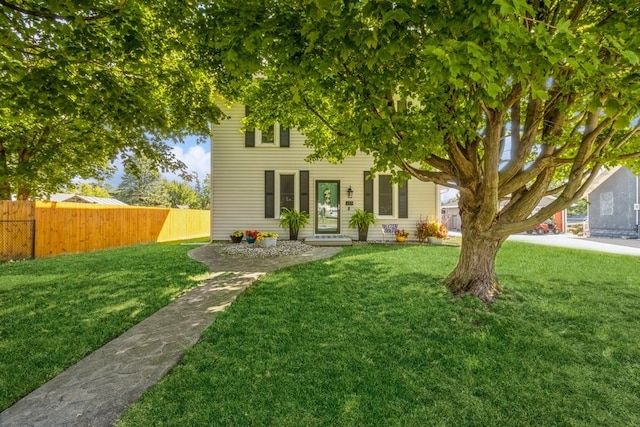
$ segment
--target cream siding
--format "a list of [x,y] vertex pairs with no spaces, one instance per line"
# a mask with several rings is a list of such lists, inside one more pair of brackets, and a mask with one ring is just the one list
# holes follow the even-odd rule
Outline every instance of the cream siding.
[[[356,208],[364,208],[364,172],[372,166],[372,157],[362,154],[352,157],[337,165],[331,164],[325,161],[312,163],[303,161],[312,151],[304,145],[304,136],[292,129],[290,133],[290,147],[284,148],[277,146],[261,146],[256,137],[256,147],[245,147],[245,135],[241,132],[245,106],[236,104],[224,111],[230,117],[212,128],[211,180],[211,240],[228,240],[231,231],[252,229],[280,233],[281,238],[288,239],[288,231],[279,227],[277,218],[264,218],[264,170],[272,170],[276,172],[275,192],[276,210],[279,202],[278,174],[295,173],[296,195],[295,207],[299,209],[299,171],[309,171],[309,201],[311,224],[299,232],[299,240],[314,235],[316,198],[315,186],[316,180],[340,180],[340,229],[341,234],[357,239],[357,230],[348,228],[349,219]],[[395,218],[379,218],[378,223],[396,223],[411,233],[410,239],[415,239],[415,222],[421,218],[438,219],[438,191],[436,185],[412,179],[408,184],[408,203],[409,219],[397,219],[397,187],[394,191],[396,201]],[[383,240],[379,224],[369,229],[368,240]],[[353,198],[348,200],[347,189],[350,185],[353,190]],[[353,201],[353,206],[346,206],[346,201]],[[377,181],[374,186],[374,196],[377,192]]]

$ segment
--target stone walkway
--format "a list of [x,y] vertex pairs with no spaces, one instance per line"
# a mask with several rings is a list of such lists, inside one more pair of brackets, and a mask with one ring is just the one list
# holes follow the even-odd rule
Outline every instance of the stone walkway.
[[233,302],[237,295],[266,273],[281,268],[330,257],[342,249],[334,247],[316,247],[311,251],[301,255],[266,258],[243,258],[226,256],[220,253],[218,245],[206,245],[193,250],[189,255],[194,259],[207,265],[212,273],[210,279],[187,293],[121,335],[31,393],[0,414],[0,427],[47,426],[84,426],[105,427],[113,425],[122,415],[130,405],[136,402],[144,392],[164,376],[181,358],[184,350],[194,345],[204,330],[213,323],[218,313]]

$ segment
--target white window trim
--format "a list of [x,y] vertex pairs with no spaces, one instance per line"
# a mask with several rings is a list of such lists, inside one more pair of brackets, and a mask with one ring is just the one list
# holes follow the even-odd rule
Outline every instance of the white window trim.
[[373,208],[377,219],[387,220],[394,219],[398,219],[399,204],[398,201],[398,186],[396,183],[392,183],[392,215],[379,215],[379,175],[391,175],[389,174],[376,174],[373,180]]
[[257,128],[254,130],[255,136],[256,146],[263,147],[280,147],[280,125],[278,122],[274,122],[274,143],[262,143],[262,137],[263,131]]
[[275,198],[276,218],[280,217],[281,208],[280,201],[280,192],[281,184],[280,179],[281,175],[294,175],[294,209],[299,211],[300,207],[300,202],[299,198],[300,190],[299,175],[299,171],[295,170],[275,170]]

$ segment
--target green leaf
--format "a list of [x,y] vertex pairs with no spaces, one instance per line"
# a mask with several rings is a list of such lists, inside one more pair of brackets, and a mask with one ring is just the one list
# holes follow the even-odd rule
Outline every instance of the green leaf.
[[482,76],[480,73],[473,71],[469,74],[470,79],[476,82],[480,82],[482,80]]
[[410,20],[410,16],[402,9],[397,8],[386,12],[383,16],[382,21],[383,24],[388,22],[392,20],[401,23]]
[[620,110],[621,106],[617,100],[612,98],[608,98],[606,102],[604,108],[605,113],[609,116],[613,116]]
[[628,60],[631,65],[637,65],[639,61],[639,57],[638,56],[635,52],[628,50],[623,50],[622,55]]
[[511,14],[515,12],[515,9],[512,4],[511,1],[507,0],[494,0],[493,4],[499,6],[501,15],[507,15]]
[[493,82],[488,84],[486,88],[488,95],[492,98],[496,98],[501,91],[501,87],[495,83],[494,84]]

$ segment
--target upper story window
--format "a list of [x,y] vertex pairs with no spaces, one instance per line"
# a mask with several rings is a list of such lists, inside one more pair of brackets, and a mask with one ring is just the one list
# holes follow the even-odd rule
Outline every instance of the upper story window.
[[[247,129],[245,132],[245,147],[254,147],[258,146],[265,147],[289,147],[290,143],[290,133],[289,129],[282,127],[277,121],[266,129]],[[246,110],[246,114],[248,114],[249,109],[247,106]]]
[[262,130],[257,128],[255,131],[255,139],[260,145],[264,145],[275,146],[279,145],[280,139],[279,131],[280,127],[278,123],[275,123],[267,129]]

